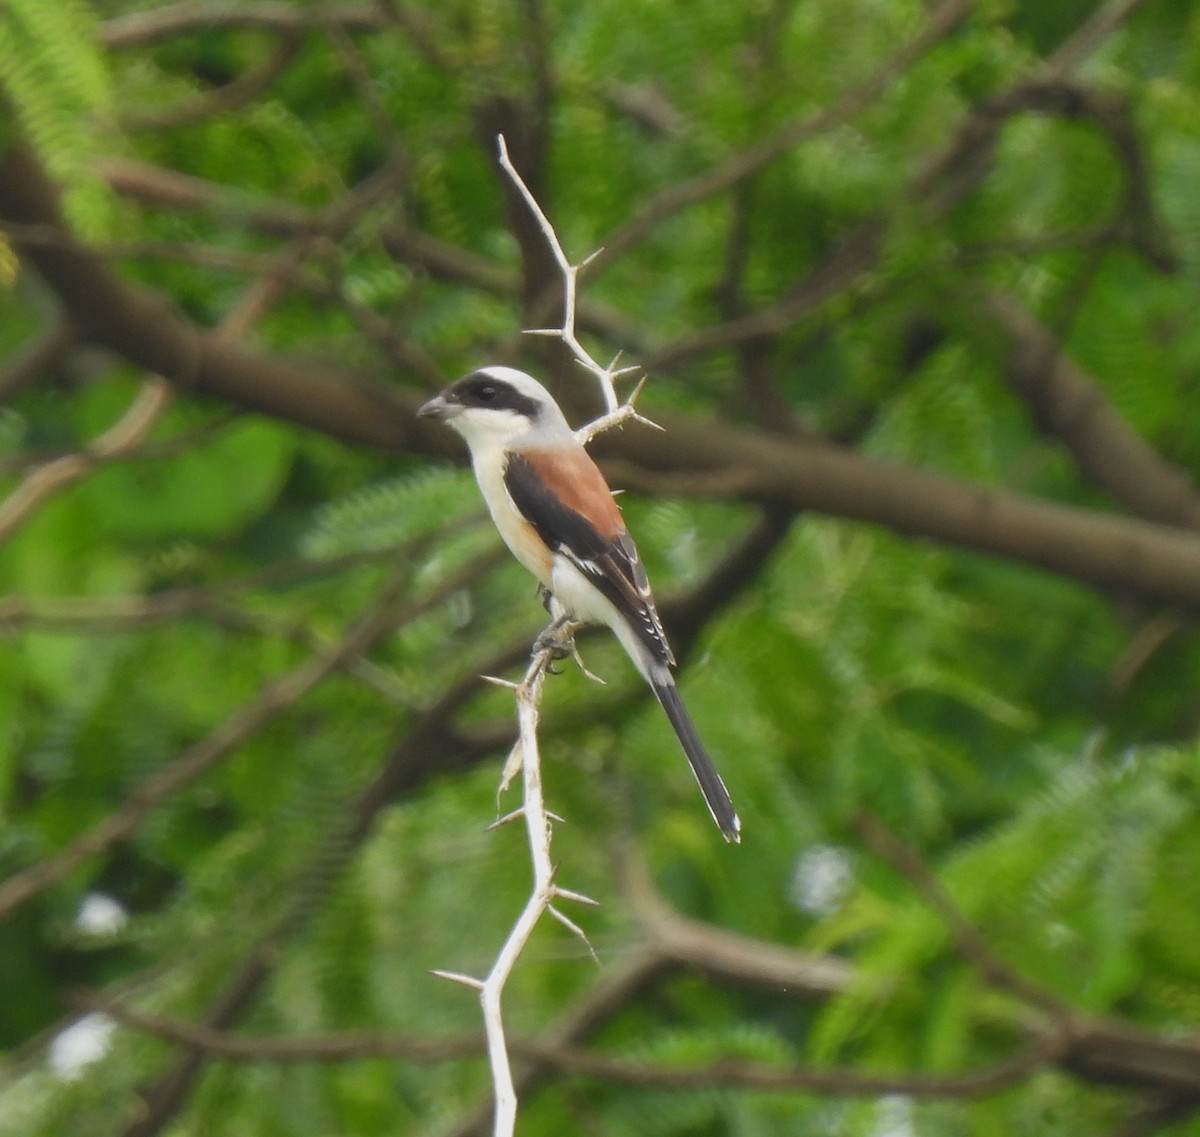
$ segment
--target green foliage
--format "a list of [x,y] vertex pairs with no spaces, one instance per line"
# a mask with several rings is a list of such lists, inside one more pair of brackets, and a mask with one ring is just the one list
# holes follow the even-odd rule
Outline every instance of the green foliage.
[[458,514],[470,511],[479,513],[477,492],[463,473],[447,469],[421,471],[388,479],[356,490],[339,500],[329,502],[318,510],[312,527],[303,539],[301,547],[307,555],[317,557],[354,552],[373,552],[438,533]]
[[[56,179],[68,189],[64,202],[68,217],[86,236],[103,235],[112,225],[113,199],[92,164],[112,143],[113,97],[106,59],[95,42],[96,15],[92,7],[80,0],[54,0],[53,4],[32,0],[7,0],[0,12],[0,88],[16,111],[21,128]],[[11,128],[0,132],[0,150],[12,146],[17,140]]]
[[[248,348],[395,385],[412,406],[436,381],[495,358],[549,371],[556,357],[545,341],[521,337],[526,267],[491,160],[498,123],[521,145],[544,127],[544,165],[528,168],[572,258],[603,246],[648,207],[799,122],[809,128],[754,176],[666,216],[610,263],[582,274],[581,334],[599,358],[625,350],[635,363],[751,312],[813,296],[772,330],[653,368],[643,410],[770,430],[798,446],[843,444],[875,460],[1098,511],[1123,507],[1082,475],[1061,439],[1044,436],[1005,378],[1008,347],[975,304],[981,286],[1003,289],[1053,332],[1131,429],[1194,480],[1199,469],[1200,17],[1191,3],[1147,4],[1069,78],[1128,105],[1157,217],[1128,216],[1129,155],[1098,119],[1024,110],[999,123],[993,148],[931,175],[978,105],[1031,78],[1098,5],[982,3],[858,106],[837,113],[924,27],[930,7],[914,0],[479,2],[269,8],[313,20],[296,38],[220,14],[121,48],[101,49],[101,22],[142,12],[142,0],[9,0],[0,7],[0,79],[18,129],[66,191],[69,215],[127,281],[157,291],[196,324],[214,327],[283,264],[296,267],[242,341]],[[247,1038],[307,1037],[348,1029],[435,1039],[478,1030],[478,1001],[431,970],[486,971],[530,889],[523,826],[487,827],[520,800],[495,791],[514,723],[511,693],[477,683],[484,670],[516,675],[543,614],[529,576],[504,557],[467,470],[421,454],[383,455],[182,391],[135,452],[58,487],[16,522],[0,554],[0,877],[36,865],[138,799],[145,785],[367,619],[379,634],[144,817],[127,839],[88,857],[0,927],[0,1137],[120,1134],[182,1050],[136,1029],[115,1029],[96,1062],[67,1075],[47,1064],[42,1043],[68,1025],[63,993],[86,986],[150,1012],[196,1022],[238,981],[264,976],[231,1028]],[[1024,1045],[1030,1010],[961,949],[920,890],[862,843],[856,819],[868,809],[925,858],[954,904],[1012,970],[1076,1008],[1169,1035],[1194,1031],[1200,1008],[1195,632],[1180,617],[1075,580],[884,528],[801,513],[765,563],[706,611],[679,683],[744,818],[742,846],[719,841],[663,718],[611,636],[579,639],[594,685],[568,661],[546,686],[540,735],[560,883],[603,902],[571,909],[601,961],[553,920],[538,927],[505,996],[510,1030],[542,1037],[645,946],[620,868],[632,848],[670,904],[696,920],[846,964],[854,979],[838,993],[767,990],[690,969],[657,976],[597,1019],[589,1047],[640,1064],[833,1064],[855,1074],[955,1074],[1000,1062]],[[521,1133],[701,1136],[1090,1134],[1120,1129],[1136,1098],[1050,1070],[976,1101],[707,1089],[684,1093],[559,1077],[523,1097]],[[483,1100],[486,1064],[471,1056],[446,1061],[210,1062],[163,1134],[317,1136],[447,1132]],[[91,349],[67,354],[0,411],[0,503],[61,454],[83,451],[122,415],[143,377]],[[619,499],[665,613],[760,523],[759,503],[706,482],[680,496],[628,494]],[[184,208],[151,191],[114,200],[95,163],[116,150],[199,180],[215,197]],[[8,357],[45,324],[47,296],[15,274],[18,239],[0,249],[0,349]],[[127,922],[90,932],[79,917],[96,893],[119,900]],[[1135,221],[1159,224],[1172,269],[1137,243]],[[414,234],[452,246],[459,259],[407,255]],[[339,210],[385,168],[395,179],[359,209]],[[238,84],[281,60],[265,87],[240,99]]]

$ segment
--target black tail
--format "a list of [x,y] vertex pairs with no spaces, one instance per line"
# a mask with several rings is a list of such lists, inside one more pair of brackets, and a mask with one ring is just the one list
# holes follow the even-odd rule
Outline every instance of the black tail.
[[725,786],[707,752],[683,703],[673,679],[669,675],[666,682],[651,680],[651,687],[664,710],[684,750],[712,816],[727,841],[740,842],[740,822]]

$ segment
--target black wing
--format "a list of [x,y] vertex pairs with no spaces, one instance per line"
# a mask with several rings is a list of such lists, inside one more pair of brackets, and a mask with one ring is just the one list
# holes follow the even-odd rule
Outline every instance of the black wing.
[[517,508],[552,550],[569,558],[629,622],[654,659],[673,666],[674,660],[655,608],[647,577],[635,544],[623,527],[613,535],[607,537],[582,513],[574,509],[548,488],[535,463],[515,452],[508,457],[504,475],[505,485]]

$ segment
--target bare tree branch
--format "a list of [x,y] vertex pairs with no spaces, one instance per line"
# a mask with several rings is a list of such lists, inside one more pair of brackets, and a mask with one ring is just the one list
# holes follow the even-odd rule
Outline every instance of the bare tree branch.
[[386,25],[386,19],[376,4],[365,4],[360,6],[335,4],[327,7],[298,7],[289,3],[272,0],[183,0],[160,8],[126,14],[105,21],[100,30],[100,43],[107,48],[119,50],[142,45],[173,36],[193,33],[221,27],[243,28],[277,32],[295,32],[318,26],[322,23],[335,22],[348,30],[361,31],[378,30]]
[[6,540],[49,496],[81,478],[101,464],[131,450],[142,441],[156,424],[170,402],[171,390],[168,384],[155,376],[145,380],[119,419],[90,443],[86,449],[57,458],[28,472],[18,486],[0,502],[0,543]]
[[123,125],[131,131],[163,130],[194,124],[234,110],[251,102],[270,88],[287,70],[299,55],[303,45],[302,37],[298,33],[289,31],[282,36],[272,52],[262,63],[221,86],[204,92],[180,104],[159,109],[137,111],[124,116]]
[[922,898],[937,914],[946,926],[960,951],[990,983],[1011,993],[1044,1013],[1065,1029],[1072,1023],[1073,1011],[1063,1001],[1045,989],[1019,975],[991,949],[983,937],[958,908],[932,870],[916,852],[905,844],[874,814],[862,813],[856,818],[854,828],[873,851],[899,872],[915,887]]
[[292,203],[276,200],[263,201],[209,180],[130,158],[108,157],[98,162],[98,169],[115,192],[148,204],[181,211],[210,211],[236,220],[257,231],[277,236],[288,237],[322,231],[322,214]]
[[10,401],[24,389],[41,379],[44,373],[67,356],[76,343],[76,336],[69,323],[61,319],[55,319],[36,337],[20,351],[8,360],[0,375],[0,407]]
[[82,863],[130,837],[152,811],[237,749],[274,717],[286,711],[318,683],[367,651],[374,643],[414,615],[444,601],[474,576],[476,567],[470,564],[448,577],[430,594],[398,607],[396,601],[409,585],[407,571],[396,571],[370,607],[337,642],[266,685],[262,692],[209,734],[132,790],[122,807],[74,839],[60,851],[0,881],[0,920],[41,892],[61,882]]
[[669,906],[654,886],[644,865],[633,850],[624,850],[621,860],[622,891],[652,951],[675,964],[703,971],[738,983],[752,983],[793,995],[824,997],[846,991],[857,973],[853,965],[834,956],[806,952],[742,935],[682,915]]
[[974,10],[973,0],[944,0],[931,14],[925,26],[918,35],[875,69],[867,81],[846,93],[839,101],[812,116],[790,123],[713,170],[666,189],[645,205],[637,215],[603,242],[603,250],[591,261],[592,272],[598,272],[618,260],[664,221],[688,206],[707,199],[728,189],[762,169],[803,140],[828,132],[862,112],[899,77],[907,73],[919,59],[962,24]]
[[[336,380],[226,342],[180,317],[163,298],[125,283],[102,259],[72,238],[63,247],[30,249],[27,256],[65,304],[83,336],[185,389],[202,391],[263,412],[291,417],[298,411],[307,425],[346,429],[363,441],[387,446],[418,435],[412,419],[385,389],[347,379]],[[22,224],[48,224],[62,229],[56,206],[56,192],[29,151],[18,146],[8,150],[0,161],[0,217]]]
[[[513,1054],[553,1070],[556,1074],[633,1087],[681,1092],[723,1088],[776,1092],[804,1090],[846,1097],[904,1094],[925,1099],[977,1098],[996,1093],[1028,1079],[1046,1067],[1055,1054],[1047,1040],[1038,1040],[1005,1061],[975,1071],[946,1075],[898,1074],[866,1074],[848,1069],[776,1065],[731,1058],[686,1067],[613,1057],[576,1047],[557,1037],[546,1038],[511,1037],[508,1044]],[[487,1042],[479,1034],[442,1037],[393,1035],[383,1032],[348,1032],[323,1036],[274,1039],[240,1036],[164,1016],[137,1011],[119,1003],[78,993],[73,1000],[79,1006],[105,1013],[127,1027],[216,1057],[261,1062],[332,1062],[390,1056],[421,1065],[478,1056]]]
[[1001,327],[1011,343],[1007,371],[1008,382],[1027,404],[1039,427],[1064,443],[1084,477],[1142,518],[1167,524],[1200,530],[1200,492],[1187,471],[1168,461],[1135,432],[1110,403],[1101,388],[1072,361],[1052,335],[1016,299],[994,288],[978,293],[983,310]]
[[1044,63],[1044,72],[1049,76],[1059,77],[1068,73],[1085,60],[1124,23],[1150,0],[1109,0],[1095,9],[1067,40]]

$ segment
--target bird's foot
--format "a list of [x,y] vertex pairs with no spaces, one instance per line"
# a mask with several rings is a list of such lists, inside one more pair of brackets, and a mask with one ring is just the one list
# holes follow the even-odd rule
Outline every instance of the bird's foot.
[[560,674],[559,670],[552,665],[566,658],[572,658],[586,677],[598,683],[604,684],[604,680],[590,671],[584,664],[574,639],[574,633],[582,625],[561,615],[538,635],[534,642],[533,651],[536,656],[544,653],[548,656],[547,671],[551,674]]
[[535,655],[546,654],[549,658],[548,670],[552,673],[557,673],[552,664],[557,661],[577,655],[574,640],[575,625],[564,617],[559,617],[544,629],[534,641],[533,650]]

